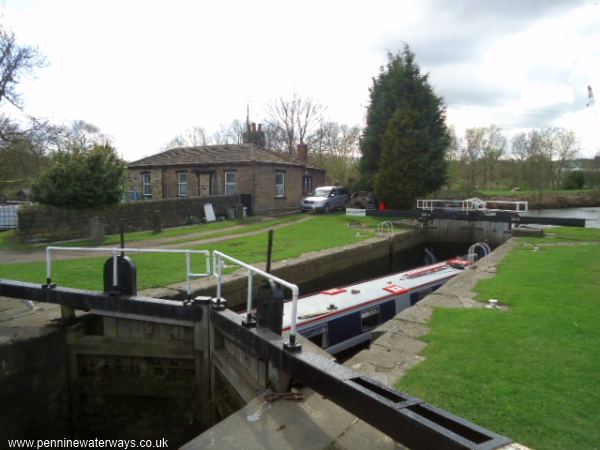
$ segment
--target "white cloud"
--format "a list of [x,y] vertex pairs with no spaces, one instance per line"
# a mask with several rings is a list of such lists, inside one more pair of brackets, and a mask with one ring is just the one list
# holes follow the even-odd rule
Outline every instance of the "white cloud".
[[175,135],[196,124],[212,131],[233,119],[243,119],[249,103],[253,120],[263,120],[263,105],[269,100],[295,91],[313,97],[328,107],[328,114],[333,120],[363,124],[371,80],[385,61],[386,50],[397,51],[404,41],[411,45],[435,88],[448,102],[448,119],[461,129],[495,123],[506,128],[543,125],[547,121],[572,128],[583,136],[590,153],[600,146],[591,113],[584,111],[586,84],[600,87],[600,52],[599,7],[589,2],[578,8],[567,2],[525,4],[520,8],[483,6],[466,0],[452,4],[429,1],[319,2],[312,0],[300,4],[273,0],[249,2],[236,1],[204,2],[172,1],[28,1],[6,0],[3,20],[11,25],[20,41],[39,46],[51,65],[37,73],[37,79],[22,84],[28,112],[58,121],[86,119],[114,137],[117,148],[129,160],[156,152]]

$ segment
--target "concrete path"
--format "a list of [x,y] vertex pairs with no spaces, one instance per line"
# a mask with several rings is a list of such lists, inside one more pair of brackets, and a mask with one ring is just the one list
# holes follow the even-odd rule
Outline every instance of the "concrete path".
[[[267,229],[263,229],[239,233],[234,233],[243,229],[245,225],[237,225],[228,228],[188,234],[163,238],[134,241],[127,245],[134,248],[164,248],[183,249],[210,243],[221,242],[231,239],[256,235],[266,232]],[[0,264],[23,262],[32,262],[45,261],[45,247],[33,250],[6,250],[0,249]],[[73,252],[68,254],[64,253],[60,254],[60,259],[74,259],[91,256],[90,252]],[[297,220],[275,225],[269,228],[278,229],[310,220],[314,217],[309,216],[304,216]],[[226,236],[210,237],[208,236],[221,233],[230,231],[235,232]],[[101,245],[99,246],[112,247],[118,247],[118,245]],[[185,242],[175,242],[185,239]],[[61,245],[58,243],[50,245]]]
[[58,326],[58,321],[61,316],[61,309],[59,305],[44,303],[35,303],[34,309],[27,305],[24,301],[5,297],[0,297],[0,346],[6,344],[22,340],[39,337],[43,336],[54,331],[54,326]]

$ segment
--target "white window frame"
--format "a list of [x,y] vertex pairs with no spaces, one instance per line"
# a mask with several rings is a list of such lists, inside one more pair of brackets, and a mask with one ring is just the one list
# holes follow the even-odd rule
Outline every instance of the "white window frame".
[[[237,190],[237,172],[233,171],[225,171],[224,174],[224,194],[227,195],[231,195],[236,194]],[[228,179],[231,174],[233,177],[233,181],[228,180]]]
[[[177,173],[178,177],[178,195],[183,197],[188,196],[189,191],[188,178],[188,173],[183,171]],[[185,181],[182,181],[182,176],[185,176]]]
[[143,173],[141,174],[142,180],[142,191],[143,197],[151,198],[152,197],[152,193],[151,174],[149,173]]
[[[278,198],[284,198],[285,196],[285,171],[276,171],[275,176],[275,197]],[[278,178],[280,175],[281,179],[279,183],[278,182]]]

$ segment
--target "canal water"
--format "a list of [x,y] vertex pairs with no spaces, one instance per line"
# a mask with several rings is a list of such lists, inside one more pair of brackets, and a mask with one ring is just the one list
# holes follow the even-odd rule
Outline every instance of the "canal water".
[[586,228],[600,228],[600,207],[585,207],[583,208],[548,209],[538,210],[529,210],[527,214],[523,215],[531,216],[548,217],[571,218],[575,218],[586,219]]

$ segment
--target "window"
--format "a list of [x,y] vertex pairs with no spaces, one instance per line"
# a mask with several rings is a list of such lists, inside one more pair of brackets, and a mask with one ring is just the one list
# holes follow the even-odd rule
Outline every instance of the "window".
[[313,180],[311,176],[304,176],[303,179],[303,193],[308,194],[312,193],[313,189]]
[[188,194],[188,176],[187,172],[178,172],[178,195],[181,196],[187,196]]
[[236,193],[236,172],[231,171],[229,172],[225,172],[225,183],[224,187],[225,187],[224,191],[225,195],[231,195]]
[[365,331],[373,328],[379,325],[380,319],[379,307],[375,307],[365,310],[361,311],[361,320],[362,330]]
[[276,188],[275,193],[275,197],[281,198],[285,197],[285,172],[279,171],[277,171],[275,177],[275,182]]
[[152,191],[151,178],[150,173],[143,173],[142,176],[142,188],[143,196],[148,198],[152,197]]

